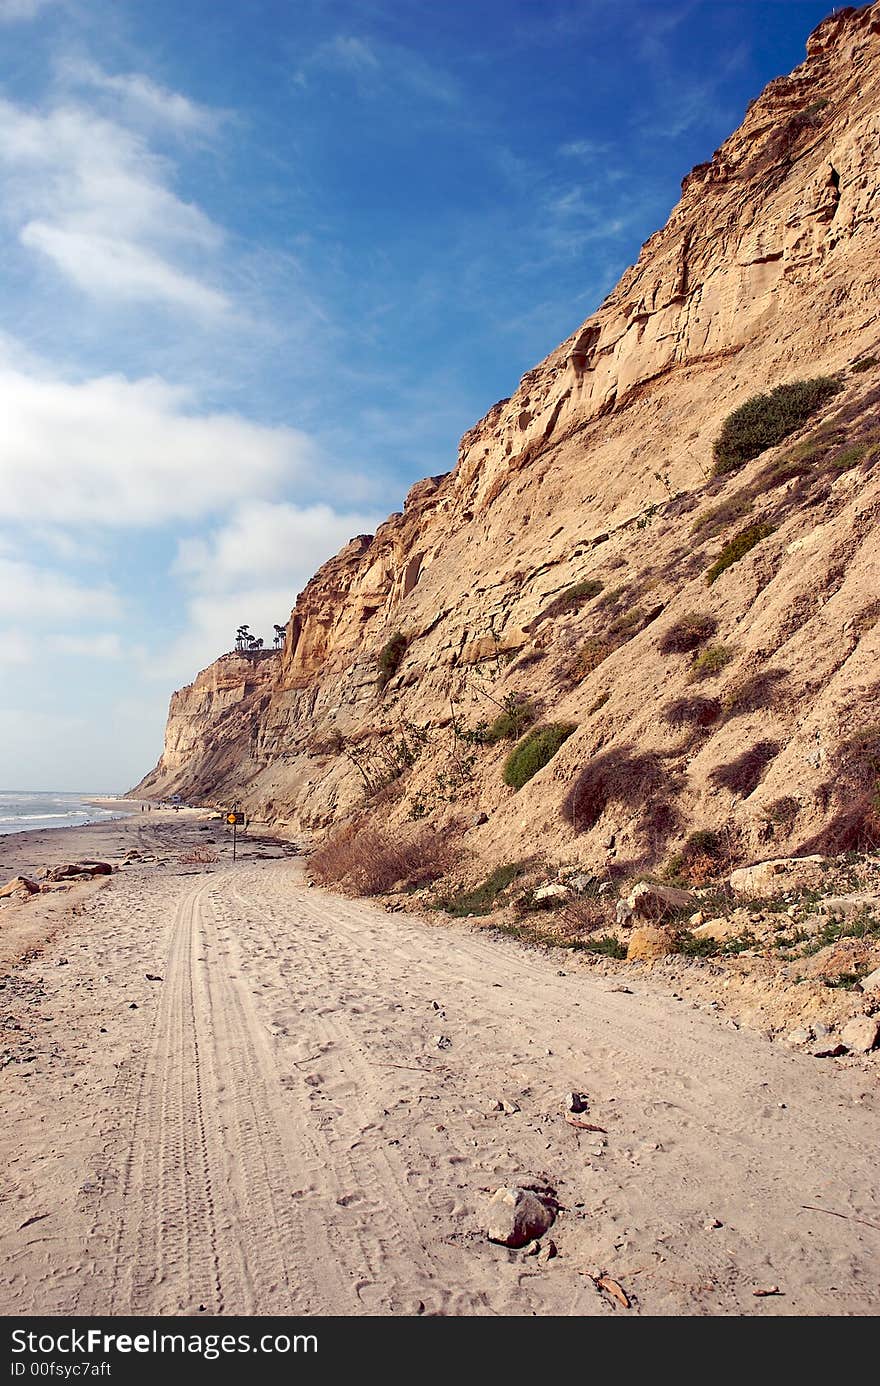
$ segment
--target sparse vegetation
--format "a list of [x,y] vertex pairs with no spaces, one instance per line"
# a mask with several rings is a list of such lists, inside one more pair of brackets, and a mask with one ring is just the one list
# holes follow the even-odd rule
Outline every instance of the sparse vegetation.
[[877,456],[879,451],[877,440],[877,434],[873,436],[844,448],[830,459],[829,466],[831,470],[841,473],[850,470],[856,466]]
[[864,782],[869,782],[880,775],[880,722],[867,726],[852,734],[840,743],[837,750],[837,758],[842,767],[853,773]]
[[545,617],[551,617],[558,616],[577,609],[593,599],[603,590],[604,585],[600,579],[584,579],[568,588],[551,601],[541,614]]
[[793,796],[781,796],[770,803],[764,813],[765,820],[775,827],[781,827],[787,831],[791,829],[800,810],[800,804]]
[[501,905],[506,891],[526,870],[528,862],[506,863],[498,867],[483,881],[476,886],[443,899],[438,903],[446,912],[458,917],[487,914]]
[[717,631],[717,620],[711,615],[706,613],[688,612],[665,631],[659,643],[659,649],[662,654],[681,653],[691,652],[707,641]]
[[363,745],[342,743],[342,752],[357,770],[363,782],[366,797],[372,797],[387,789],[402,777],[405,771],[415,763],[427,742],[428,737],[425,729],[404,719],[401,723],[396,737],[381,735],[376,739]]
[[702,886],[730,867],[733,859],[733,847],[736,841],[736,833],[729,832],[723,835],[711,830],[702,829],[694,831],[689,835],[680,851],[670,858],[663,873],[667,880],[687,886]]
[[504,783],[518,791],[541,769],[548,764],[562,745],[576,729],[576,723],[553,723],[537,727],[522,739],[509,755],[504,766],[503,775]]
[[780,385],[770,392],[752,397],[730,414],[725,421],[713,447],[714,474],[720,476],[734,471],[769,448],[777,445],[799,428],[822,406],[842,389],[840,381],[832,377],[818,377]]
[[486,737],[486,744],[493,744],[506,739],[517,739],[537,718],[537,710],[533,701],[524,695],[512,694],[503,699],[502,710],[490,725]]
[[848,919],[831,918],[823,925],[818,934],[801,951],[800,956],[805,957],[813,956],[824,948],[845,938],[856,938],[874,937],[880,935],[880,921],[869,908],[865,908],[856,915]]
[[660,790],[669,787],[662,763],[658,756],[650,753],[635,753],[626,748],[614,748],[592,758],[580,771],[566,794],[562,807],[562,816],[576,832],[586,832],[595,826],[610,803],[614,802],[630,807],[642,805]]
[[618,648],[622,642],[607,637],[595,636],[583,642],[565,670],[567,677],[574,682],[581,682]]
[[874,723],[861,728],[840,742],[833,758],[835,774],[833,783],[826,786],[826,804],[833,794],[839,806],[839,812],[808,847],[836,853],[852,851],[876,851],[880,845],[880,724]]
[[704,730],[713,725],[720,719],[722,708],[718,699],[695,695],[672,700],[665,705],[661,714],[664,721],[674,728],[689,726],[697,729]]
[[771,668],[742,678],[732,685],[723,698],[722,705],[723,712],[728,719],[772,706],[777,697],[778,686],[787,676],[787,670]]
[[724,501],[697,516],[692,526],[692,533],[704,539],[708,539],[721,532],[735,521],[741,519],[752,511],[755,499],[749,490],[740,490]]
[[851,368],[852,373],[861,373],[874,368],[880,364],[880,358],[870,354],[854,364]]
[[609,624],[608,630],[612,635],[623,636],[628,640],[641,627],[645,620],[645,613],[641,607],[634,606],[616,616]]
[[748,930],[744,930],[742,934],[721,941],[706,937],[699,938],[689,931],[683,931],[678,940],[678,951],[685,956],[696,957],[727,956],[738,954],[755,947],[758,939]]
[[577,950],[590,952],[621,960],[625,960],[627,956],[627,945],[615,936],[610,934],[605,934],[581,940],[574,942],[571,946]]
[[733,648],[722,643],[714,643],[706,647],[692,662],[689,677],[692,682],[715,677],[732,662],[735,656]]
[[374,895],[382,893],[401,882],[412,888],[429,883],[453,867],[457,854],[450,836],[426,828],[406,834],[397,829],[392,836],[376,828],[350,823],[336,830],[311,856],[309,866],[311,877],[321,885],[343,885],[359,895]]
[[711,586],[723,572],[741,559],[758,544],[774,532],[774,526],[763,521],[751,525],[742,530],[724,546],[718,558],[709,569],[706,576],[707,585]]
[[408,643],[407,635],[398,631],[384,645],[377,658],[378,676],[377,680],[380,691],[384,689],[400,668]]

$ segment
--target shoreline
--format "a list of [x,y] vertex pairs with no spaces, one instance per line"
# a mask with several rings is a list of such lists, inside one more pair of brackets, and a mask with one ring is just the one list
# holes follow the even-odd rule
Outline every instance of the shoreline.
[[[115,816],[84,823],[47,828],[28,829],[0,835],[0,887],[19,875],[40,881],[43,873],[50,868],[82,860],[105,861],[114,868],[113,874],[68,884],[61,883],[24,901],[0,900],[0,975],[49,942],[87,900],[115,879],[138,832],[132,830],[142,825],[138,801],[129,801],[131,807]],[[147,816],[160,833],[167,820],[202,821],[204,810],[154,811]]]

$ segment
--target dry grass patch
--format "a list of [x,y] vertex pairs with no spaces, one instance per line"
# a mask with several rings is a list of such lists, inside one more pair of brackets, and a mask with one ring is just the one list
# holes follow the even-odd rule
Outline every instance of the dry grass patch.
[[431,883],[453,867],[458,854],[450,834],[426,828],[408,832],[401,828],[393,834],[373,827],[347,824],[335,831],[312,855],[309,862],[310,875],[319,885],[344,887],[359,895],[377,895],[399,886],[414,888]]
[[709,613],[687,612],[665,631],[659,643],[660,653],[664,654],[692,652],[705,643],[717,631],[717,620]]
[[722,707],[719,699],[696,695],[674,699],[663,706],[661,715],[666,724],[676,729],[689,727],[695,730],[705,730],[714,725],[721,717]]

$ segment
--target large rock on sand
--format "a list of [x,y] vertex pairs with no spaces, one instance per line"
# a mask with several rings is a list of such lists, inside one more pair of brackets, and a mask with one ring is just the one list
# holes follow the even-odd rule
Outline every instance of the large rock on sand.
[[644,881],[638,883],[617,906],[617,923],[625,924],[634,918],[659,920],[683,913],[695,911],[699,903],[695,896],[688,891],[651,882]]
[[490,1240],[512,1248],[518,1248],[543,1235],[552,1225],[555,1219],[555,1204],[531,1190],[520,1187],[504,1187],[496,1190],[489,1203],[487,1236]]
[[0,890],[0,898],[14,897],[23,899],[39,892],[40,888],[39,884],[30,878],[19,875],[6,883]]
[[679,950],[679,931],[671,926],[653,926],[647,925],[633,930],[628,942],[627,953],[627,961],[640,961],[651,960],[672,954]]
[[809,856],[768,860],[735,870],[730,877],[730,885],[735,894],[745,897],[770,898],[788,891],[815,888],[821,885],[824,878],[826,862],[822,856]]
[[111,874],[113,869],[110,863],[89,860],[75,863],[65,863],[48,869],[45,874],[48,880],[57,881],[79,878],[84,876],[107,875]]
[[852,1053],[867,1053],[875,1048],[880,1038],[880,1016],[863,1016],[854,1017],[844,1026],[840,1036],[842,1042]]

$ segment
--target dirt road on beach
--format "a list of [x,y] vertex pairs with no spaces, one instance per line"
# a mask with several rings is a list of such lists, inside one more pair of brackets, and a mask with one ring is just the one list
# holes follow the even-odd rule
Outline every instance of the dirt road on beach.
[[[192,826],[132,821],[118,827],[121,843],[149,843],[165,860],[125,869],[78,907],[40,951],[7,973],[0,1008],[9,1044],[3,1082],[0,1310],[4,1313],[233,1314],[867,1314],[880,1304],[880,1179],[877,1096],[864,1072],[842,1072],[740,1031],[638,975],[629,993],[562,956],[537,953],[462,925],[422,920],[307,889],[299,862],[251,853],[233,866],[226,854],[211,868],[181,864],[173,847]],[[495,1187],[520,1182],[553,1186],[562,1208],[551,1234],[559,1255],[546,1261],[486,1241],[484,1204]],[[589,1094],[591,1120],[607,1134],[575,1131],[563,1118],[560,1101],[571,1088]],[[601,1271],[625,1287],[629,1310],[595,1285]]]

